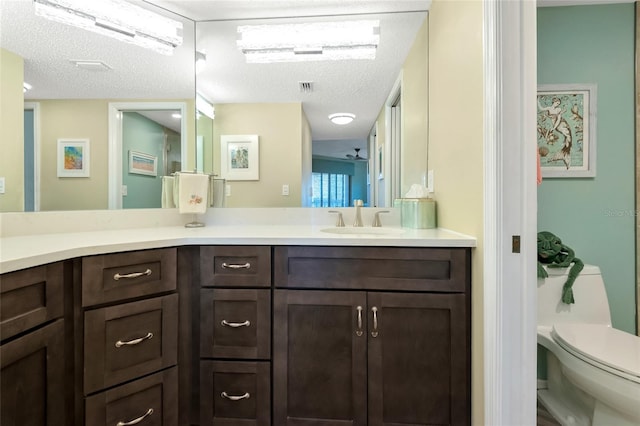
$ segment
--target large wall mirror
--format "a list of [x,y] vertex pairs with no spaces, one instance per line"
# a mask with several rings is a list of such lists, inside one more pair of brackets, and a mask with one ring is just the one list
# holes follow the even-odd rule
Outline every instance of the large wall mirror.
[[[325,200],[314,198],[313,169],[321,170],[319,184],[349,191],[343,202],[349,206],[354,198],[363,198],[368,206],[388,206],[413,183],[420,183],[426,174],[427,160],[427,0],[361,2],[340,0],[298,2],[290,1],[131,1],[138,5],[183,23],[183,43],[167,56],[100,35],[35,16],[32,0],[0,0],[0,48],[3,77],[12,74],[21,90],[23,81],[32,85],[29,91],[2,89],[3,117],[0,123],[4,136],[0,178],[4,178],[5,193],[0,196],[0,211],[63,210],[160,207],[161,177],[177,170],[196,170],[227,178],[224,205],[231,207],[290,207],[324,205]],[[374,60],[362,60],[298,63],[247,64],[236,43],[238,25],[326,21],[342,22],[362,19],[379,21],[380,43]],[[221,175],[221,136],[248,136],[259,137],[259,181],[237,180]],[[62,177],[57,174],[59,144],[78,140],[90,143],[90,174],[85,177]],[[353,112],[357,118],[348,126],[337,126],[328,122],[329,113]],[[197,92],[214,107],[215,115],[195,110]],[[144,174],[131,161],[152,162],[154,173]],[[197,75],[195,61],[204,55],[207,62]],[[127,143],[149,138],[153,140],[139,146]],[[350,183],[336,181],[335,175],[348,176]],[[5,114],[7,104],[12,103],[12,116]],[[392,139],[401,141],[392,148]]]
[[[13,88],[6,90],[3,82],[3,116],[8,109],[4,106],[11,102],[12,116],[3,118],[3,151],[13,153],[1,160],[0,167],[5,183],[5,193],[0,196],[0,211],[63,210],[160,207],[160,188],[162,176],[184,168],[193,169],[195,164],[195,119],[194,24],[192,20],[145,2],[134,3],[163,16],[182,22],[183,42],[168,55],[35,15],[32,0],[1,0],[0,41],[3,77],[14,76]],[[88,168],[86,176],[59,176],[59,148],[78,142],[87,145],[82,157]],[[32,87],[23,93],[23,81]]]
[[[413,183],[420,183],[426,172],[427,11],[415,9],[419,2],[411,2],[409,9],[399,1],[392,10],[380,14],[374,6],[366,13],[323,14],[316,17],[312,9],[304,16],[289,16],[284,9],[278,16],[271,8],[268,18],[258,18],[256,10],[249,18],[196,21],[196,55],[205,60],[199,65],[196,77],[197,93],[213,105],[215,115],[198,113],[197,135],[202,144],[203,170],[225,180],[224,205],[231,207],[336,207],[352,205],[354,199],[363,199],[368,206],[389,206]],[[328,52],[296,53],[282,63],[280,58],[266,57],[255,60],[240,49],[238,41],[252,36],[239,33],[247,28],[293,28],[303,37],[321,25],[342,27],[361,21],[373,22],[380,41],[373,59],[322,60]],[[259,137],[259,176],[250,180],[232,173],[231,155],[247,134]],[[351,123],[344,125],[333,124],[328,117],[336,112],[356,115]],[[265,48],[286,55],[289,47],[268,47]],[[290,9],[300,15],[300,9]]]

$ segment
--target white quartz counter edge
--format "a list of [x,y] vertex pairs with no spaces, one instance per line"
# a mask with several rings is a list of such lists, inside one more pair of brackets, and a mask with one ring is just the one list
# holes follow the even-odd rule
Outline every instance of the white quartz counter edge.
[[0,273],[4,273],[67,259],[90,255],[155,248],[191,245],[289,245],[336,246],[443,247],[476,247],[476,238],[444,229],[402,229],[402,233],[376,235],[360,234],[352,235],[332,234],[320,231],[327,226],[277,226],[209,226],[191,229],[178,226],[70,233],[48,234],[9,237],[0,239]]

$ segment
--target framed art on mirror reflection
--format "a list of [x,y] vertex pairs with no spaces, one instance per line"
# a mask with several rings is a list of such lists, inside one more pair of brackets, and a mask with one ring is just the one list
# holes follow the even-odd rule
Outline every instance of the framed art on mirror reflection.
[[57,177],[90,177],[90,143],[89,139],[72,139],[62,138],[57,140]]

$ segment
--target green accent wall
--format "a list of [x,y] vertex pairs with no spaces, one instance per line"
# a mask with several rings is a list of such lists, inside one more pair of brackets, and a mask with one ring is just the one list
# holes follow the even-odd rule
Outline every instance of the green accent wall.
[[[127,196],[123,196],[123,208],[161,208],[161,195],[163,167],[164,128],[151,120],[135,112],[123,112],[123,148],[122,152],[123,158],[123,185],[127,185]],[[157,157],[157,176],[152,176],[129,173],[129,150],[137,151]]]
[[356,161],[338,160],[316,156],[312,158],[312,172],[321,173],[325,173],[346,174],[351,176],[351,203],[355,199],[361,199],[366,206],[368,206],[367,187],[367,161]]
[[545,178],[538,190],[538,228],[554,233],[586,263],[598,265],[601,269],[606,285],[614,327],[635,334],[636,299],[635,282],[635,230],[634,181],[635,177],[634,124],[634,40],[635,22],[634,3],[620,4],[538,8],[537,24],[538,42],[538,59],[537,66],[538,84],[597,83],[597,161],[595,178]]

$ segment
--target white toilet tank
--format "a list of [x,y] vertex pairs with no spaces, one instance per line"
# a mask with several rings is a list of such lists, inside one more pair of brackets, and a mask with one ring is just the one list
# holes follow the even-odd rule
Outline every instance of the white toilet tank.
[[572,286],[575,302],[574,304],[565,304],[561,301],[562,289],[565,282],[570,268],[553,268],[544,266],[549,276],[545,279],[539,278],[537,283],[538,287],[537,296],[538,326],[546,326],[550,327],[554,324],[563,323],[580,323],[601,324],[611,326],[611,316],[605,288],[600,269],[593,265],[585,265]]

